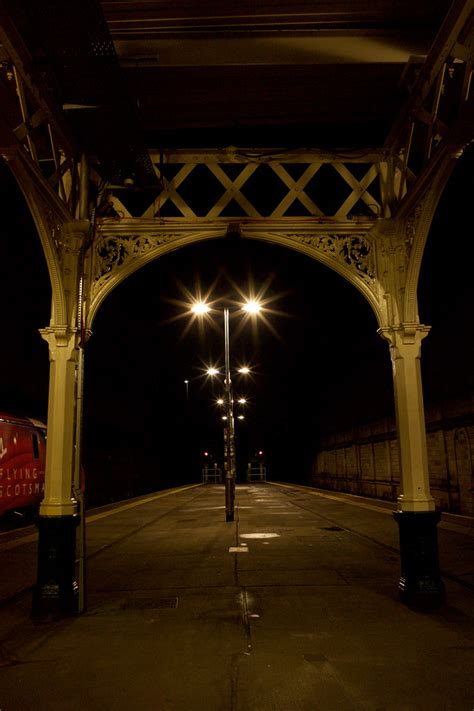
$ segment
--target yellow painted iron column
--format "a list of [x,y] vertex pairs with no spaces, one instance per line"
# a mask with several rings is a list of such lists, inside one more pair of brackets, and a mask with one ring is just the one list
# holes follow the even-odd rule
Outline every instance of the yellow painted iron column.
[[50,364],[45,483],[45,493],[37,523],[39,529],[37,582],[33,594],[33,617],[48,620],[75,613],[78,608],[78,585],[76,581],[76,528],[79,522],[77,502],[74,496],[74,479],[77,369],[80,340],[80,329],[77,324],[79,308],[79,292],[78,288],[82,249],[86,238],[89,223],[85,219],[62,225],[61,236],[61,273],[67,323],[57,324],[53,312],[50,326],[40,331],[48,344]]
[[76,368],[78,349],[78,336],[77,329],[50,327],[41,331],[43,338],[48,342],[50,359],[50,369],[47,436],[45,494],[40,509],[40,516],[69,516],[76,514],[76,502],[72,495],[74,452],[75,406]]
[[398,507],[400,511],[434,511],[435,503],[430,493],[429,480],[421,370],[421,341],[429,332],[430,326],[404,325],[383,330],[383,334],[390,344],[399,446],[402,492],[398,499]]
[[421,371],[421,342],[429,331],[429,327],[418,324],[401,324],[397,326],[380,329],[380,334],[389,341],[392,364],[400,463],[401,493],[398,499],[398,509],[394,516],[399,526],[400,536],[401,571],[399,590],[402,601],[410,605],[424,608],[438,606],[445,601],[445,589],[440,575],[436,525],[440,519],[440,513],[435,510],[435,503],[430,491]]

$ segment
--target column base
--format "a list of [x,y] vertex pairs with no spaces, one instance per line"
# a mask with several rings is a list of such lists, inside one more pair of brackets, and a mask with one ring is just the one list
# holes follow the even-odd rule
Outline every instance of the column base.
[[421,610],[435,609],[445,603],[446,599],[445,587],[440,575],[437,536],[437,524],[442,516],[438,511],[431,512],[395,512],[393,515],[399,526],[400,540],[401,574],[399,582],[399,593],[402,603]]
[[235,479],[227,473],[225,480],[225,496],[226,518],[226,522],[230,522],[234,521],[235,499]]
[[39,516],[36,522],[39,532],[37,582],[33,591],[32,610],[33,619],[46,622],[54,621],[66,616],[78,613],[78,595],[79,589],[76,579],[76,528],[79,522],[78,514],[70,516]]

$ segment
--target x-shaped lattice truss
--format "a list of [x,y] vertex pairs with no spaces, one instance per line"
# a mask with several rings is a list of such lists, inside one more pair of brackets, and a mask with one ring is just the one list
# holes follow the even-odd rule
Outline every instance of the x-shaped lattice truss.
[[[383,186],[386,174],[381,162],[358,163],[360,176],[362,164],[363,177],[356,177],[351,169],[351,163],[319,160],[268,160],[240,163],[241,170],[236,177],[230,177],[225,170],[226,161],[220,162],[210,155],[178,165],[176,174],[168,182],[165,178],[165,170],[158,164],[154,164],[163,188],[144,210],[130,204],[127,188],[113,187],[112,203],[119,216],[144,218],[169,217],[163,209],[168,201],[172,202],[178,213],[173,216],[179,219],[200,220],[213,220],[246,217],[254,219],[280,219],[291,216],[287,212],[292,207],[291,218],[306,217],[333,217],[339,220],[349,219],[355,207],[363,205],[363,216],[375,218],[386,215],[386,208],[383,204]],[[279,181],[280,197],[276,205],[263,213],[255,204],[260,201],[256,190],[266,190],[264,182],[258,180],[258,172],[265,167],[266,172],[270,168]],[[338,206],[329,212],[318,205],[318,191],[327,198],[328,188],[322,179],[317,187],[313,181],[322,168],[327,176],[329,171],[334,171],[333,177],[339,176],[339,195],[331,195],[331,203]],[[197,167],[206,165],[209,177],[218,183],[219,194],[204,214],[197,206],[203,182],[202,166],[198,174]],[[300,164],[300,175],[296,178],[290,174],[289,165]],[[192,193],[194,205],[189,204],[190,200],[183,197],[183,186],[186,181],[186,193]],[[174,156],[174,164],[186,160],[186,156]],[[232,205],[238,205],[238,213],[232,214]],[[257,177],[251,187],[248,179]],[[299,216],[295,204],[302,206]]]

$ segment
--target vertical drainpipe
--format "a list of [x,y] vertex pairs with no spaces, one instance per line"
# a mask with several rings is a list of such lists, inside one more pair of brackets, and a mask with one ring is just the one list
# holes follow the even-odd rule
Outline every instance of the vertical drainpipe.
[[[81,271],[79,277],[79,284],[77,325],[80,331],[80,338],[77,363],[76,396],[75,448],[74,473],[74,493],[79,505],[80,522],[79,527],[79,589],[78,612],[83,612],[85,608],[85,525],[84,496],[81,487],[81,466],[83,410],[84,376],[84,341],[85,331],[83,321],[84,276],[83,272],[84,254],[84,245],[81,260]],[[79,219],[89,219],[89,166],[87,156],[83,152],[80,162]]]

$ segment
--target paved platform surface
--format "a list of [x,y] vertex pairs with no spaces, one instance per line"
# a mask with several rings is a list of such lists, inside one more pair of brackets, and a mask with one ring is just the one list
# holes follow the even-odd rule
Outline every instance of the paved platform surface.
[[0,711],[142,710],[147,711],[342,711],[356,709],[379,711],[443,710],[472,711],[474,702],[474,530],[449,523],[440,526],[440,552],[448,596],[447,606],[428,614],[407,609],[399,603],[397,589],[399,569],[397,528],[389,510],[372,502],[268,484],[238,486],[236,522],[225,523],[224,490],[220,485],[205,485],[170,493],[164,492],[90,514],[88,521],[88,607],[84,615],[52,624],[35,624],[29,619],[30,595],[22,591],[34,582],[35,544],[32,532],[1,536],[0,623]]

